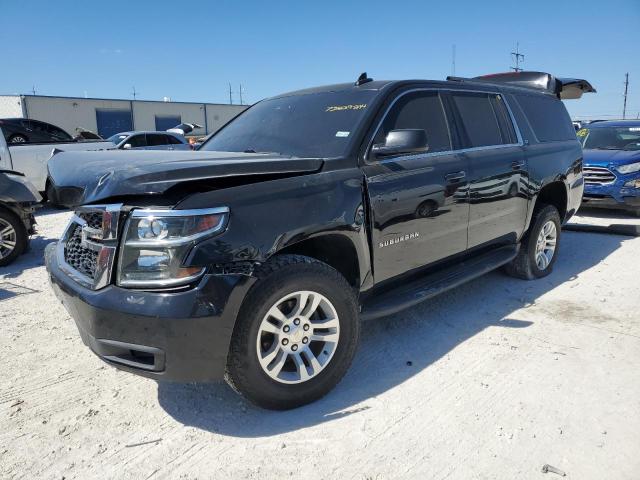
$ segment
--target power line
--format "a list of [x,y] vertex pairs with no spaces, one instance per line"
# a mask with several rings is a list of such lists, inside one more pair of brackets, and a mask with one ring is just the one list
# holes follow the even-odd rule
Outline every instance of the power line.
[[517,42],[516,50],[515,52],[511,52],[511,56],[512,56],[515,62],[515,67],[509,67],[516,72],[519,72],[523,70],[519,66],[521,62],[524,62],[524,59],[525,55],[520,53],[519,50],[519,42]]
[[629,79],[629,75],[628,71],[625,75],[625,86],[624,95],[623,114],[623,119],[626,119],[626,113],[627,99],[628,89]]

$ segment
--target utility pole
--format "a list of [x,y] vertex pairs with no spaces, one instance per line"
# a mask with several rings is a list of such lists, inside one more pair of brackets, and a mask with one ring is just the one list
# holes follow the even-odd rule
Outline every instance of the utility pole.
[[132,91],[133,100],[137,100],[136,99],[137,94],[135,86],[133,86]]
[[524,62],[524,58],[525,56],[519,52],[519,42],[517,42],[516,50],[515,52],[511,52],[511,55],[514,59],[515,63],[515,67],[509,67],[516,72],[518,72],[522,71],[522,68],[520,68],[520,62]]
[[35,97],[36,93],[36,89],[34,84],[32,87],[32,93]]
[[240,101],[240,105],[243,105],[242,86],[241,82],[239,85],[239,93]]
[[231,105],[233,104],[232,91],[231,83],[229,81],[229,104]]
[[454,43],[452,46],[452,76],[454,76],[455,78],[456,72],[456,46]]
[[623,120],[626,119],[626,113],[627,97],[628,91],[629,77],[629,73],[625,73],[625,86],[624,95],[623,114]]

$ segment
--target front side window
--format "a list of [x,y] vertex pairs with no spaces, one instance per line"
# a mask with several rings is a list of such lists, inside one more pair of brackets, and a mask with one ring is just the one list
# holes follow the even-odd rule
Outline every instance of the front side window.
[[639,126],[619,127],[602,127],[586,128],[582,129],[577,132],[578,138],[586,149],[611,150],[622,150],[633,151],[640,150],[640,124]]
[[377,92],[370,90],[358,90],[354,90],[300,94],[264,100],[245,111],[202,145],[199,150],[255,153],[264,152],[301,157],[318,157],[327,158],[345,155],[350,141],[365,115]]
[[422,129],[427,133],[428,153],[447,151],[451,150],[451,143],[448,126],[440,96],[435,92],[428,92],[418,91],[405,94],[398,99],[386,115],[374,138],[374,144],[384,143],[388,133],[392,130],[405,129]]
[[133,148],[147,147],[147,142],[145,138],[145,134],[138,134],[132,136],[127,139],[126,144],[130,144],[132,149]]
[[487,146],[492,146],[515,143],[515,134],[510,118],[505,117],[506,112],[500,96],[495,94],[463,92],[452,93],[453,102],[459,113],[462,130],[462,135],[465,148],[471,148]]

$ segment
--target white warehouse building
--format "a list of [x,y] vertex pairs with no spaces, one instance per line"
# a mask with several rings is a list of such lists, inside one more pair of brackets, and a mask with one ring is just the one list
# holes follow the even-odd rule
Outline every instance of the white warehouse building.
[[74,137],[78,127],[95,132],[105,138],[120,132],[133,130],[162,131],[182,123],[195,123],[203,126],[190,135],[203,136],[215,132],[232,118],[248,107],[244,105],[237,105],[185,102],[134,100],[110,99],[32,95],[0,95],[0,118],[26,118],[46,122],[59,127]]

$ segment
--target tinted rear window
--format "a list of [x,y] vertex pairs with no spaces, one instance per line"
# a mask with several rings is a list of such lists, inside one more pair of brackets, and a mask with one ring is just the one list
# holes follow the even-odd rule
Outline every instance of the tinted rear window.
[[471,93],[461,92],[452,94],[453,101],[460,115],[463,129],[467,138],[466,147],[477,147],[488,146],[512,143],[507,132],[505,132],[504,138],[498,122],[498,118],[491,103],[490,96],[496,96],[482,93]]
[[537,138],[541,142],[549,142],[556,141],[571,140],[576,138],[575,130],[564,105],[561,101],[554,98],[538,95],[515,95],[516,98],[527,118]]

